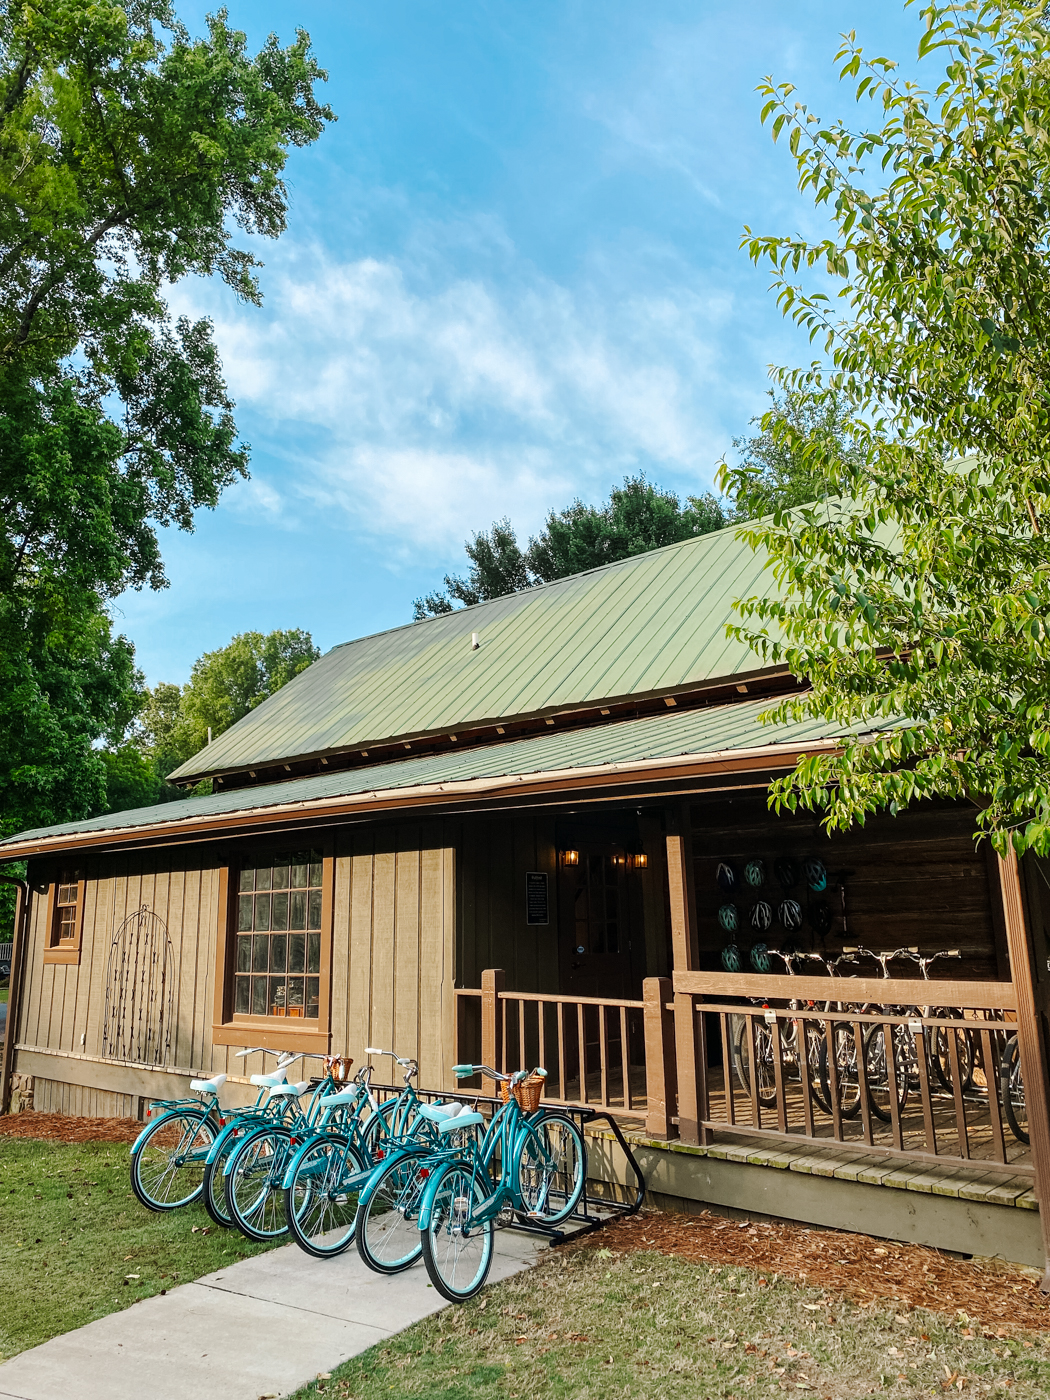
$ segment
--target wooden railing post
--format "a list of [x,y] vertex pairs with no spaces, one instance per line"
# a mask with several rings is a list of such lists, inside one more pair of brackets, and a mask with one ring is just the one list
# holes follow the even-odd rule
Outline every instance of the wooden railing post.
[[688,823],[688,808],[684,803],[679,806],[667,808],[667,832],[666,839],[668,883],[672,938],[672,971],[692,971],[698,968],[698,944],[695,923],[691,834]]
[[[998,860],[1004,922],[1017,1010],[1017,1035],[1035,1179],[1035,1194],[1038,1199],[1046,1266],[1041,1286],[1042,1292],[1050,1292],[1050,1102],[1047,1051],[1043,1027],[1043,1009],[1037,1002],[1037,981],[1025,918],[1018,861],[1012,850],[1007,857]],[[995,1092],[995,1084],[989,1084],[989,1095]]]
[[702,1125],[708,1117],[707,1086],[707,1060],[703,1021],[695,1008],[695,999],[692,993],[675,992],[674,1001],[674,1013],[677,1073],[679,1136],[682,1142],[695,1145],[710,1142],[711,1130]]
[[646,1131],[649,1136],[667,1138],[675,1136],[675,1128],[671,1121],[676,1109],[677,1086],[674,1017],[667,1007],[673,995],[672,981],[666,977],[653,977],[643,980],[644,1022],[647,1108],[646,1117]]
[[[483,971],[481,980],[482,990],[482,1062],[493,1069],[503,1070],[503,1010],[498,995],[505,990],[506,979],[504,969],[489,969]],[[495,1095],[498,1090],[497,1084],[486,1078],[485,1082],[486,1092]]]

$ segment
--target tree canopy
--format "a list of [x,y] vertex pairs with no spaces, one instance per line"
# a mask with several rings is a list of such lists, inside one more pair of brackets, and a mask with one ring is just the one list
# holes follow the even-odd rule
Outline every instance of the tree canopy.
[[689,496],[683,506],[676,494],[662,490],[641,474],[625,478],[622,487],[612,489],[609,500],[598,506],[586,505],[579,499],[561,512],[550,511],[543,530],[522,551],[508,517],[494,523],[490,531],[479,531],[464,545],[472,567],[466,578],[446,574],[445,589],[414,601],[415,619],[452,611],[455,602],[469,605],[600,566],[722,527],[728,519],[725,508],[713,495]]
[[272,35],[254,57],[222,11],[208,18],[206,36],[192,39],[165,0],[27,1],[0,6],[0,662],[5,671],[0,714],[0,821],[6,830],[83,816],[105,804],[107,767],[98,745],[119,735],[142,699],[129,642],[113,636],[106,605],[124,589],[165,585],[157,527],[191,529],[196,510],[215,505],[223,488],[247,472],[248,448],[239,440],[209,321],[171,317],[164,290],[185,275],[218,276],[246,301],[259,302],[255,255],[235,245],[236,230],[276,238],[285,228],[288,196],[282,175],[289,149],[312,143],[333,115],[313,91],[324,78],[302,30],[287,48]]
[[[779,715],[820,716],[862,732],[894,717],[902,721],[872,742],[858,737],[839,754],[810,757],[771,791],[773,805],[816,808],[836,828],[924,797],[967,797],[978,806],[977,826],[1000,849],[1050,851],[1050,556],[1046,534],[1050,486],[1050,41],[1043,8],[960,0],[923,7],[919,58],[940,70],[927,87],[900,80],[892,60],[866,56],[851,33],[838,54],[841,76],[878,115],[871,128],[822,122],[796,99],[791,84],[763,84],[774,139],[788,133],[801,188],[830,216],[832,229],[824,239],[745,235],[751,259],[772,268],[782,307],[825,353],[805,370],[780,370],[778,384],[809,416],[791,417],[777,403],[764,418],[764,431],[805,460],[823,485],[820,504],[781,509],[746,533],[768,552],[782,588],[779,600],[743,600],[739,635],[811,682],[810,691],[780,707]],[[849,453],[810,430],[835,398],[848,420]],[[742,469],[726,467],[722,480],[730,490],[747,486]],[[815,288],[799,280],[812,268],[823,275]]]

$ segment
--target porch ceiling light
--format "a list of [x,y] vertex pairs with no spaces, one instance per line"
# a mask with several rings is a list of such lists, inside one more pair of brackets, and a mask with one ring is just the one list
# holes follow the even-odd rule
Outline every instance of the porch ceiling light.
[[579,852],[576,850],[562,850],[562,857],[564,866],[578,866],[579,862]]
[[646,853],[634,853],[628,857],[629,867],[635,869],[646,869],[648,865],[648,857]]

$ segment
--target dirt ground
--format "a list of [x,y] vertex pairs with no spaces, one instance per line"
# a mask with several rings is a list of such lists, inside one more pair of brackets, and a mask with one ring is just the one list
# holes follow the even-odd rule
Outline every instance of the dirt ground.
[[930,1248],[901,1244],[842,1231],[814,1229],[788,1223],[762,1224],[727,1219],[707,1212],[691,1215],[645,1211],[613,1223],[569,1248],[607,1248],[617,1252],[650,1249],[692,1260],[751,1267],[766,1277],[791,1279],[865,1305],[892,1299],[906,1305],[954,1315],[964,1312],[970,1325],[988,1336],[1003,1336],[1020,1329],[1050,1332],[1050,1298],[1040,1293],[1038,1272],[982,1259],[964,1260]]
[[[964,1313],[976,1331],[1003,1336],[1020,1328],[1050,1333],[1050,1298],[1039,1293],[1037,1272],[986,1260],[963,1260],[930,1248],[893,1243],[859,1234],[787,1224],[761,1224],[732,1220],[706,1212],[687,1215],[644,1210],[640,1215],[620,1219],[568,1249],[608,1248],[616,1252],[651,1249],[691,1260],[751,1267],[766,1277],[790,1279],[863,1304],[892,1299],[910,1307],[920,1307],[951,1315]],[[73,1117],[29,1111],[0,1117],[0,1135],[66,1142],[132,1142],[144,1126],[134,1119]]]
[[0,1135],[73,1143],[82,1142],[133,1142],[145,1125],[132,1118],[81,1117],[25,1111],[20,1113],[0,1116]]

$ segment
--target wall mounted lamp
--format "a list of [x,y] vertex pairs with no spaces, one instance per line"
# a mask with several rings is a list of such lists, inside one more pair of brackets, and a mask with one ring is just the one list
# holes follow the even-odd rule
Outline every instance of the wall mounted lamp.
[[579,852],[576,850],[563,850],[561,854],[564,866],[578,866],[579,862]]
[[648,866],[648,857],[646,853],[636,853],[628,856],[629,867],[637,870],[646,869]]

